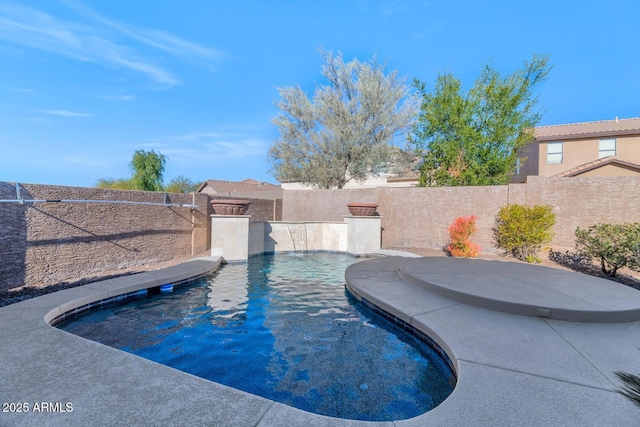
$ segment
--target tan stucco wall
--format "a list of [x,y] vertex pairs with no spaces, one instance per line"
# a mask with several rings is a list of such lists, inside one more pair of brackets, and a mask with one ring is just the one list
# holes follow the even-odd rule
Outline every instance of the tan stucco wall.
[[482,252],[489,253],[497,251],[492,242],[494,221],[499,209],[506,204],[515,203],[529,205],[550,204],[557,217],[556,235],[549,246],[555,251],[573,250],[576,227],[586,228],[598,222],[617,223],[640,221],[640,177],[584,177],[550,178],[530,176],[525,184],[513,184],[502,186],[469,187],[409,188],[396,188],[382,187],[377,189],[337,190],[285,191],[283,221],[325,220],[339,221],[348,213],[346,202],[357,201],[379,204],[377,210],[382,220],[382,241],[384,247],[410,247],[441,248],[448,243],[447,227],[459,216],[476,215],[478,231],[473,240],[482,247]]
[[580,174],[574,176],[587,177],[608,177],[627,176],[631,176],[640,177],[640,172],[636,169],[631,168],[620,165],[609,164],[598,168],[592,169]]
[[640,164],[640,136],[630,136],[632,137],[618,138],[617,144],[617,151],[618,149],[617,157],[618,159],[634,163]]
[[[538,151],[539,155],[539,159],[538,176],[551,176],[559,174],[573,168],[599,159],[599,144],[600,138],[587,138],[583,139],[568,140],[556,142],[563,142],[563,163],[547,163],[547,149],[548,143],[557,141],[540,142]],[[622,136],[617,138],[616,155],[617,159],[633,163],[640,164],[640,136]],[[623,177],[629,175],[624,171],[620,171]],[[612,170],[607,172],[612,174]],[[612,176],[610,175],[601,175],[604,176]]]
[[208,185],[205,185],[200,191],[200,193],[208,194],[208,195],[212,196],[218,194],[214,191],[215,190]]
[[556,142],[563,142],[563,159],[562,163],[547,163],[547,150],[548,144],[556,141],[545,142],[541,142],[539,146],[539,176],[553,176],[573,168],[598,159],[599,145],[599,139],[583,139],[579,140],[558,141]]
[[[89,281],[110,276],[152,269],[158,264],[182,261],[206,253],[209,242],[209,211],[208,196],[203,194],[179,194],[167,193],[167,203],[194,204],[199,208],[107,203],[2,203],[0,207],[0,289],[28,286],[42,288],[60,283]],[[165,193],[27,184],[19,184],[22,199],[131,201],[136,202],[164,203]],[[12,183],[0,182],[0,199],[16,199],[16,189]]]

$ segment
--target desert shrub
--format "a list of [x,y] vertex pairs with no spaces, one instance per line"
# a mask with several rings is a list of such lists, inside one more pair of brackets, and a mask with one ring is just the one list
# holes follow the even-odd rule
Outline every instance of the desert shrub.
[[538,205],[531,207],[515,204],[509,204],[502,207],[495,219],[493,231],[495,245],[518,259],[529,262],[541,262],[537,255],[543,244],[550,242],[554,235],[553,228],[556,222],[555,215],[552,211],[552,207],[548,205]]
[[480,246],[470,240],[477,231],[476,222],[477,217],[473,215],[468,217],[457,217],[454,221],[448,228],[450,242],[446,249],[453,257],[476,257],[480,250]]
[[610,224],[597,223],[586,229],[577,228],[575,232],[576,240],[576,251],[582,255],[600,260],[602,272],[615,278],[618,269],[626,266],[634,270],[640,270],[640,223]]

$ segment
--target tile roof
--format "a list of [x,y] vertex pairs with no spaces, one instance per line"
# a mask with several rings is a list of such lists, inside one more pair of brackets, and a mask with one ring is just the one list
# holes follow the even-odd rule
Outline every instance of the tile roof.
[[199,192],[207,185],[213,189],[217,193],[235,193],[269,191],[280,190],[280,186],[264,182],[260,182],[252,179],[248,179],[238,182],[234,181],[214,180],[208,180],[203,183],[198,190]]
[[419,171],[413,170],[409,170],[403,174],[387,177],[387,182],[399,182],[408,181],[419,180],[419,179],[421,175]]
[[537,141],[546,141],[583,138],[634,134],[640,134],[640,118],[618,119],[613,120],[608,120],[557,125],[545,126],[539,126],[535,128],[535,136]]
[[586,163],[565,171],[553,176],[558,177],[569,177],[581,174],[590,170],[598,168],[608,164],[614,164],[627,167],[632,169],[636,169],[640,172],[640,165],[633,163],[617,159],[615,156],[608,156],[603,158]]

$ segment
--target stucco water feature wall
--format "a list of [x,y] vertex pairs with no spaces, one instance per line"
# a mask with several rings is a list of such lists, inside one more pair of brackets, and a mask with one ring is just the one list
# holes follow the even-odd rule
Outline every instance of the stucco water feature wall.
[[368,255],[380,249],[381,217],[367,217],[345,216],[343,222],[288,222],[250,221],[250,215],[235,216],[211,215],[212,244],[211,249],[211,256],[221,256],[227,261],[243,261],[252,255],[264,253],[323,251],[343,252],[358,256]]

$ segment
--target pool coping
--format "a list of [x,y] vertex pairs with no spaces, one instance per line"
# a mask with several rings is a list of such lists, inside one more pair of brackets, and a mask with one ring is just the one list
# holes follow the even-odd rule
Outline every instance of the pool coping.
[[[599,322],[576,322],[532,315],[528,307],[511,313],[504,309],[502,296],[496,296],[494,310],[486,301],[475,298],[453,298],[437,289],[440,274],[469,283],[471,288],[481,286],[503,290],[504,283],[495,283],[491,280],[498,270],[514,279],[516,271],[529,281],[544,285],[549,290],[569,282],[571,288],[582,283],[592,285],[595,278],[574,272],[559,272],[546,267],[504,261],[460,259],[438,257],[413,259],[392,256],[351,265],[345,273],[348,289],[360,298],[425,334],[447,353],[453,363],[458,379],[454,392],[440,405],[417,418],[395,422],[397,426],[512,425],[637,425],[640,409],[616,391],[621,385],[614,371],[640,373],[640,322],[621,322],[619,299],[612,296],[610,305],[601,294],[601,307],[593,309],[598,315],[585,317]],[[596,278],[613,294],[619,292],[628,296],[630,291],[624,285]],[[515,280],[512,284],[527,307],[532,287],[521,286]],[[593,295],[587,293],[583,299],[592,304]],[[491,289],[483,289],[485,296],[491,294]]]
[[27,300],[0,308],[0,379],[0,403],[29,404],[28,413],[0,413],[0,425],[181,425],[277,426],[286,425],[338,426],[374,425],[378,426],[521,425],[637,425],[638,408],[615,391],[617,384],[613,370],[640,373],[640,322],[609,324],[576,323],[550,319],[532,318],[488,310],[451,300],[401,279],[398,273],[403,257],[389,256],[360,262],[357,269],[347,269],[347,285],[352,292],[429,336],[449,355],[458,375],[458,383],[453,393],[438,408],[414,418],[389,422],[369,422],[338,419],[310,413],[203,379],[59,330],[48,323],[63,313],[140,290],[199,276],[218,269],[222,260],[219,256],[196,259],[165,269],[97,282]]

